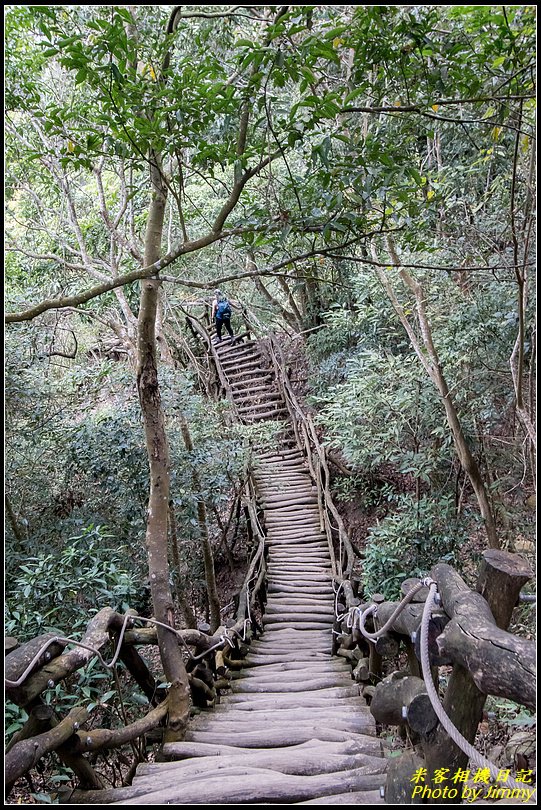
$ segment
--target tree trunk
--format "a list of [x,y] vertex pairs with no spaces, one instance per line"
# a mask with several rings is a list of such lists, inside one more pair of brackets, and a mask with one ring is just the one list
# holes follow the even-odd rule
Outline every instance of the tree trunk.
[[[287,310],[287,308],[281,305],[279,301],[270,293],[260,277],[254,275],[254,281],[256,288],[271,305],[274,308],[279,312],[288,325],[292,327],[296,331],[301,328],[294,313]],[[246,260],[246,269],[250,271],[257,271],[257,266],[254,251],[248,250]]]
[[[209,538],[205,504],[201,494],[201,483],[197,471],[193,467],[192,474],[193,490],[198,493],[197,508],[200,537],[202,546],[210,616],[211,634],[220,626],[220,605],[216,583],[213,553]],[[181,430],[187,452],[193,452],[193,446],[188,425],[185,419],[181,421]]]
[[[169,492],[169,467],[168,448],[157,371],[156,326],[159,286],[159,280],[150,278],[142,281],[138,325],[138,357],[137,384],[144,424],[150,476],[150,487],[146,539],[149,567],[149,578],[155,618],[159,621],[174,628],[174,607],[169,584],[168,547],[167,537]],[[170,738],[184,730],[188,719],[190,704],[188,678],[176,635],[158,625],[157,632],[160,654],[166,678],[170,682],[169,721]],[[145,241],[144,266],[158,261],[160,257],[166,194],[161,175],[159,161],[156,155],[151,155],[151,184],[152,194]]]
[[178,543],[178,538],[176,528],[176,521],[173,501],[169,503],[169,521],[171,544],[171,554],[173,567],[177,575],[177,586],[175,590],[175,598],[182,611],[187,627],[191,629],[196,629],[197,623],[193,610],[182,592],[179,581],[181,569],[180,557]]
[[321,320],[320,313],[323,307],[321,301],[320,290],[317,280],[314,278],[310,269],[304,269],[305,275],[301,280],[300,292],[302,301],[303,321],[304,328],[312,328],[321,324]]
[[287,281],[282,277],[278,275],[277,280],[287,297],[288,302],[292,311],[297,322],[297,327],[300,331],[303,326],[302,317],[301,313],[296,302],[292,291]]
[[440,365],[435,366],[435,381],[441,395],[459,459],[470,480],[476,496],[484,523],[489,545],[493,548],[499,548],[500,546],[494,519],[487,491],[478,465],[471,451],[462,429],[461,423]]
[[161,288],[158,295],[157,315],[156,322],[156,337],[158,345],[161,362],[172,367],[174,366],[174,360],[164,331],[163,322],[163,314],[164,292]]
[[378,269],[378,275],[410,339],[413,348],[432,381],[440,393],[458,457],[472,484],[484,523],[489,546],[493,548],[500,548],[494,518],[481,472],[467,441],[434,345],[430,327],[424,306],[424,293],[420,284],[410,276],[406,269],[401,266],[392,238],[388,237],[387,242],[393,263],[399,270],[399,274],[404,283],[415,295],[417,312],[424,351],[394,292],[388,277],[383,269]]
[[6,492],[5,497],[6,514],[8,518],[9,523],[12,530],[15,538],[21,546],[24,541],[24,537],[12,506],[11,501],[7,493]]

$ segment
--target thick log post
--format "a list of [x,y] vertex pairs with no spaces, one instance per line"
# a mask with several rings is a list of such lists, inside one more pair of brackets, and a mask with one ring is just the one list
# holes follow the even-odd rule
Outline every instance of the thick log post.
[[[469,742],[473,742],[488,692],[499,693],[502,675],[522,684],[523,694],[519,698],[520,703],[530,693],[535,682],[533,650],[527,655],[528,644],[496,627],[489,605],[479,594],[471,592],[457,573],[447,565],[441,564],[433,568],[432,575],[438,583],[445,609],[453,618],[438,641],[439,648],[452,655],[456,663],[450,678],[443,705],[452,722]],[[504,555],[505,565],[497,565],[501,552],[491,549],[480,577],[479,587],[500,604],[496,609],[501,621],[511,613],[526,575],[521,557],[516,559],[516,568],[511,565],[510,555]],[[467,757],[450,739],[439,725],[428,737],[425,748],[426,765],[431,778],[436,768],[450,768],[452,772],[467,765]],[[499,585],[496,594],[488,582],[488,564],[498,568]],[[519,659],[525,653],[530,662]],[[475,667],[475,682],[470,670]],[[504,648],[509,642],[514,650]]]
[[438,720],[426,691],[425,683],[422,679],[402,673],[396,672],[377,685],[371,705],[370,710],[377,722],[389,725],[402,725],[407,723],[413,732],[425,735],[436,727]]
[[412,776],[416,770],[425,766],[423,759],[416,752],[409,751],[402,754],[400,757],[391,759],[388,768],[385,791],[385,804],[403,804],[422,803],[420,797],[412,798],[414,785],[411,781]]
[[518,603],[520,591],[523,585],[532,578],[533,573],[528,563],[518,555],[497,549],[489,549],[484,552],[478,579],[477,590],[489,604],[496,623],[499,628],[505,630],[509,625],[514,607]]

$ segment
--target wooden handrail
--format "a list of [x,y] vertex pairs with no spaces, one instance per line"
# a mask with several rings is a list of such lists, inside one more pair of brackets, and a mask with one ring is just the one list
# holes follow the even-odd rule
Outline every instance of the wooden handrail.
[[224,373],[217,353],[209,332],[199,320],[192,315],[186,315],[187,321],[191,323],[193,329],[206,344],[209,352],[213,360],[221,384],[227,399],[236,418],[240,418],[238,412],[230,386]]
[[[331,558],[333,577],[339,584],[350,579],[356,556],[342,519],[333,502],[329,484],[330,478],[325,447],[320,444],[311,415],[304,413],[285,370],[285,361],[281,347],[271,334],[269,338],[270,355],[279,389],[290,415],[299,448],[304,451],[311,475],[316,485],[318,494],[318,505],[322,527],[327,536]],[[334,550],[333,527],[338,536],[339,552],[338,558]],[[346,563],[344,568],[342,561],[342,549],[346,550]],[[333,517],[337,527],[332,526],[329,515]],[[352,593],[348,587],[345,593]]]

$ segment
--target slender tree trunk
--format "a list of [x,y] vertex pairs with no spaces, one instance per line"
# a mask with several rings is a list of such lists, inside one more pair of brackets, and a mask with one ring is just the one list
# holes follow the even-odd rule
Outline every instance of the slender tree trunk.
[[10,526],[17,541],[22,544],[24,539],[21,529],[11,503],[11,501],[7,493],[5,495],[5,500],[6,512]]
[[231,573],[234,573],[235,569],[235,564],[233,556],[227,542],[227,535],[232,518],[236,503],[236,498],[233,503],[227,523],[225,526],[219,514],[219,510],[214,506],[212,510],[221,532],[221,546],[223,547]]
[[[206,508],[203,498],[199,494],[197,502],[197,509],[200,537],[202,546],[210,616],[211,634],[220,626],[220,604],[217,589],[212,548],[209,538]],[[184,417],[181,422],[181,431],[187,452],[193,452],[193,445],[188,425]],[[201,494],[201,483],[197,471],[193,467],[192,474],[193,490]]]
[[306,276],[302,281],[301,290],[301,294],[303,301],[303,325],[307,328],[311,328],[320,325],[321,321],[320,314],[322,307],[319,284],[315,278],[314,279],[307,268]]
[[[254,281],[256,288],[264,297],[281,315],[288,324],[296,331],[301,328],[297,322],[295,314],[287,310],[287,308],[281,305],[279,301],[272,295],[264,284],[261,278],[255,276]],[[246,269],[250,271],[257,271],[257,266],[253,250],[248,250],[246,260]]]
[[524,343],[524,328],[528,286],[526,273],[524,273],[517,282],[519,289],[519,328],[510,359],[510,364],[511,372],[515,393],[515,401],[517,414],[535,451],[536,449],[536,429],[535,424],[524,402],[523,389]]
[[[399,272],[403,281],[415,296],[423,349],[395,294],[388,277],[382,268],[377,271],[381,281],[409,337],[414,350],[440,394],[454,442],[455,448],[461,464],[469,478],[475,493],[484,523],[489,546],[495,548],[500,547],[495,523],[488,495],[480,470],[464,434],[457,411],[446,381],[433,340],[429,322],[424,307],[424,295],[421,285],[411,277],[403,267]],[[400,262],[392,239],[388,237],[388,247],[394,264],[399,266]]]
[[277,280],[279,284],[282,288],[286,295],[290,306],[296,320],[298,324],[298,329],[301,330],[303,325],[302,320],[302,316],[299,310],[293,294],[287,281],[283,278],[279,276]]
[[172,500],[169,505],[169,522],[171,546],[172,565],[177,574],[177,586],[175,589],[175,598],[184,616],[185,621],[188,628],[193,629],[197,629],[197,621],[192,608],[182,592],[179,582],[178,577],[180,577],[181,566],[177,532],[176,529],[176,522],[174,506]]
[[[150,476],[150,486],[146,538],[149,567],[149,578],[155,618],[164,624],[174,628],[174,608],[169,582],[168,548],[167,535],[169,492],[169,467],[168,448],[157,371],[156,326],[159,286],[159,280],[150,278],[141,282],[140,308],[138,323],[138,357],[137,384],[144,425]],[[157,633],[161,659],[165,675],[170,684],[168,739],[178,738],[184,730],[189,716],[190,696],[187,674],[176,635],[164,627],[158,626]],[[160,258],[166,193],[162,180],[158,158],[152,155],[151,182],[152,197],[149,212],[145,242],[144,264],[151,264]]]
[[489,546],[493,548],[499,548],[500,546],[493,514],[487,492],[480,469],[471,451],[462,429],[460,421],[446,381],[439,363],[436,367],[435,382],[441,395],[459,459],[470,480],[476,496],[485,526]]

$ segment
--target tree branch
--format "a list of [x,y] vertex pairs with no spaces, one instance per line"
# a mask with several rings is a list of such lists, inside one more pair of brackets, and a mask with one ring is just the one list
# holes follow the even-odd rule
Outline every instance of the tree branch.
[[[5,323],[13,323],[30,320],[51,309],[60,309],[68,307],[76,307],[119,287],[132,283],[136,281],[158,275],[161,270],[174,262],[181,256],[191,253],[230,236],[238,235],[254,230],[249,228],[238,228],[216,233],[212,232],[196,240],[181,244],[157,261],[150,265],[106,281],[81,293],[54,299],[48,299],[26,310],[14,313],[10,313],[5,316]],[[196,286],[204,288],[208,285],[185,280],[186,286]]]
[[388,111],[409,112],[418,112],[422,110],[422,106],[433,107],[434,105],[443,106],[448,106],[497,101],[525,100],[532,98],[536,98],[536,94],[526,94],[524,95],[505,95],[481,96],[469,98],[455,99],[446,99],[438,98],[431,101],[427,101],[425,105],[412,105],[388,106],[376,107],[372,106],[364,107],[344,107],[343,111],[352,112],[384,112]]
[[[114,278],[81,293],[61,298],[48,299],[26,310],[7,314],[4,323],[14,323],[30,320],[49,310],[70,307],[76,307],[116,288],[156,275],[183,255],[196,251],[213,243],[230,237],[253,231],[253,228],[239,228],[217,233],[212,232],[197,240],[180,244],[158,261],[151,265]],[[293,263],[318,255],[331,255],[331,251],[343,249],[362,240],[385,232],[380,229],[349,240],[343,244],[324,249],[316,249],[296,257],[286,259],[274,266],[271,272],[274,272]],[[215,279],[210,282],[198,282],[188,279],[166,278],[166,280],[184,284],[185,286],[206,289],[237,278],[250,277],[254,273],[239,273],[224,278],[220,281]],[[268,270],[260,274],[269,274]]]
[[[490,271],[502,269],[510,269],[511,265],[502,265],[455,267],[421,264],[404,264],[406,263],[395,264],[392,260],[386,263],[352,255],[345,255],[335,254],[327,252],[328,257],[343,260],[347,260],[378,267],[402,267],[410,269],[417,269],[440,270],[451,272],[461,272]],[[535,262],[531,261],[517,265],[520,269],[533,264]],[[330,249],[335,251],[335,248]]]
[[[480,123],[493,126],[492,117],[484,118],[455,118],[431,113],[424,109],[425,105],[402,105],[393,106],[347,106],[342,108],[341,112],[357,112],[378,114],[409,113],[417,114],[430,119],[458,124],[475,123]],[[511,100],[524,100],[535,97],[534,93],[521,96],[492,96],[453,100],[437,99],[432,102],[427,102],[425,107],[431,107],[449,105],[459,105],[471,103]],[[501,127],[523,132],[510,124],[499,123]]]

